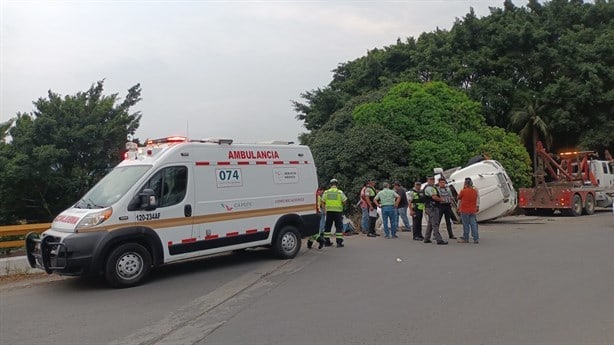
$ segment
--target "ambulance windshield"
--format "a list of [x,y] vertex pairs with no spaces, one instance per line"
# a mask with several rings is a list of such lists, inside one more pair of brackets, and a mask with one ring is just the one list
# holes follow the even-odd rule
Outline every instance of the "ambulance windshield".
[[130,166],[116,167],[85,194],[86,195],[73,206],[76,208],[104,208],[112,205],[124,196],[129,189],[134,186],[137,181],[151,168],[151,165],[134,165]]

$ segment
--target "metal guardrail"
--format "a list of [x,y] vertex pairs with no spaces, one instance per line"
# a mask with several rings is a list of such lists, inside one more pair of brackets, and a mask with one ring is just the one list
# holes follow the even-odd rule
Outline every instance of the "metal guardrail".
[[0,226],[0,248],[23,247],[25,246],[25,240],[3,240],[2,237],[13,236],[24,236],[28,233],[33,231],[40,233],[50,228],[51,223],[40,223],[38,224],[10,225],[11,226]]

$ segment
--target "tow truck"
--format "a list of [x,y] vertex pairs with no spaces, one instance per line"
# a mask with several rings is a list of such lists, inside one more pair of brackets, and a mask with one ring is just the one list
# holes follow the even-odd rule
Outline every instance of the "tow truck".
[[534,167],[534,188],[519,188],[519,206],[526,215],[534,215],[549,216],[558,210],[561,214],[569,216],[592,215],[595,211],[595,207],[609,207],[612,203],[612,195],[614,191],[614,161],[598,160],[595,151],[583,151],[565,152],[555,156],[547,152],[542,143],[539,140],[536,144],[536,163]]

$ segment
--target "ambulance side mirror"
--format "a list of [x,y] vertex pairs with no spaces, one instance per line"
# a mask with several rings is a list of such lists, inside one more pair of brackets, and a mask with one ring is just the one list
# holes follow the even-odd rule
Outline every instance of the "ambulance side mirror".
[[157,207],[157,200],[155,194],[155,192],[151,189],[144,189],[141,193],[137,194],[140,200],[140,208],[141,210],[150,211],[155,210]]

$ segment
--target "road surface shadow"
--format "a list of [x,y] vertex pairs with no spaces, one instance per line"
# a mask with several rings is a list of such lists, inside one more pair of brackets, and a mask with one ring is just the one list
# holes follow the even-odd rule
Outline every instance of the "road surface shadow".
[[514,218],[508,217],[485,221],[478,224],[482,225],[515,224],[544,224],[548,221],[554,221],[553,217],[526,217],[522,217]]
[[153,270],[148,281],[151,282],[159,280],[163,280],[174,277],[178,275],[188,275],[199,274],[203,272],[212,271],[238,265],[242,265],[250,263],[274,260],[278,260],[271,250],[263,248],[254,248],[211,255],[170,264],[159,267]]
[[[217,254],[165,265],[152,269],[149,276],[144,283],[130,289],[138,289],[149,284],[160,282],[180,276],[188,277],[206,272],[214,271],[234,266],[273,260],[278,260],[270,249],[263,248],[254,248]],[[88,276],[84,277],[67,277],[56,283],[63,285],[61,288],[68,291],[72,290],[79,291],[90,290],[113,289],[106,282],[103,276]]]

